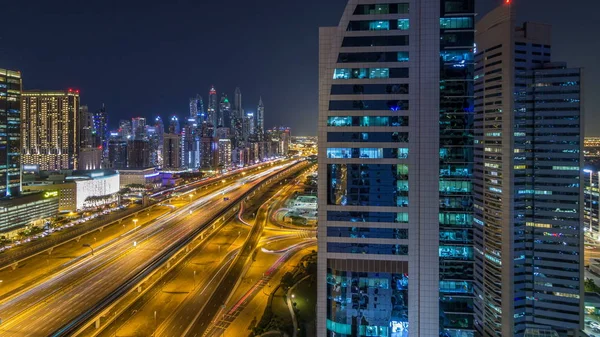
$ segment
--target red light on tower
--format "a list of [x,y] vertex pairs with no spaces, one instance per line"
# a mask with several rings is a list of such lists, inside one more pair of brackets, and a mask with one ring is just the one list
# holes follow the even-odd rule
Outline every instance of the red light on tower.
[[506,4],[511,4],[511,1],[513,0],[506,0],[506,2],[505,0]]

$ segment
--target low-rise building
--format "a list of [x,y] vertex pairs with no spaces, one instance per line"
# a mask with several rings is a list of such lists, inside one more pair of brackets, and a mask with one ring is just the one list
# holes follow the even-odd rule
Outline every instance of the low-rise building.
[[130,185],[143,185],[147,187],[152,189],[160,187],[162,184],[162,178],[160,173],[154,168],[147,168],[145,169],[123,169],[119,170],[120,178],[120,188],[124,188]]
[[106,197],[101,200],[94,200],[93,206],[97,206],[116,201],[116,194],[120,189],[120,176],[118,172],[113,170],[96,170],[92,171],[79,171],[43,172],[33,177],[26,177],[27,181],[23,182],[23,192],[57,192],[59,199],[59,211],[77,211],[82,210],[88,206],[88,198],[93,197]]
[[48,220],[57,215],[59,208],[59,200],[57,191],[46,191],[17,197],[13,198],[0,200],[0,238],[11,239],[19,235],[18,233],[29,226],[44,226]]

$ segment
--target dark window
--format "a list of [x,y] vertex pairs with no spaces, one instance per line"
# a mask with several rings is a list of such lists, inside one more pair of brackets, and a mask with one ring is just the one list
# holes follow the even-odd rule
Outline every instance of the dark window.
[[395,4],[370,4],[358,5],[354,11],[354,15],[362,15],[385,14],[409,14],[409,3],[397,3]]
[[360,37],[345,37],[342,44],[342,47],[355,47],[378,46],[406,46],[409,42],[409,38],[405,35],[400,36],[382,36]]
[[408,62],[408,52],[366,52],[364,53],[340,53],[338,57],[338,63],[342,63],[381,62]]
[[364,94],[370,95],[377,94],[409,94],[409,84],[357,84],[355,85],[349,84],[347,85],[332,85],[331,92],[332,95],[341,95]]

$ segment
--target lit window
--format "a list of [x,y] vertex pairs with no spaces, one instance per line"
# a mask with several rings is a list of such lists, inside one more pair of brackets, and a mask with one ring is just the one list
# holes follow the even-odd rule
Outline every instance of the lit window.
[[397,26],[398,30],[408,30],[410,26],[409,21],[409,19],[398,19],[398,24]]

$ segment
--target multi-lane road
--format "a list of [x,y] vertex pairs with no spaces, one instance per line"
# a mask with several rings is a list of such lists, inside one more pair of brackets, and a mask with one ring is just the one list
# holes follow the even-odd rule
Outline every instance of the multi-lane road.
[[273,166],[258,173],[248,174],[247,177],[235,182],[223,183],[223,188],[200,198],[173,212],[162,216],[151,224],[141,228],[133,229],[120,237],[103,249],[73,263],[58,273],[49,277],[38,284],[7,300],[0,303],[1,336],[38,336],[67,335],[60,329],[68,326],[72,322],[102,301],[127,281],[144,270],[158,256],[162,256],[178,243],[187,238],[229,206],[232,201],[242,196],[268,176],[283,169],[283,166]]
[[[244,210],[247,218],[229,222],[208,241],[200,245],[181,263],[171,270],[146,293],[133,302],[125,301],[119,311],[120,315],[101,331],[90,329],[86,330],[86,336],[142,335],[165,336],[201,336],[207,329],[214,330],[213,318],[218,317],[225,311],[241,312],[249,300],[253,298],[278,270],[297,252],[312,245],[314,250],[315,241],[311,232],[306,230],[282,229],[272,222],[272,216],[293,193],[296,180],[285,186],[282,181],[252,198]],[[268,247],[265,252],[255,247]],[[258,253],[260,260],[251,259]],[[271,227],[267,232],[262,231],[267,227]],[[249,280],[248,275],[255,275]]]

